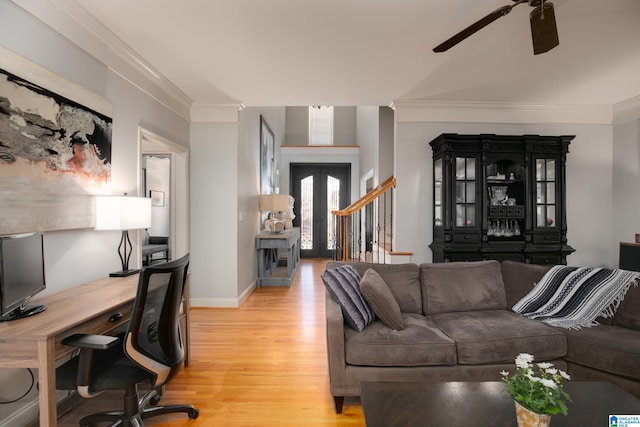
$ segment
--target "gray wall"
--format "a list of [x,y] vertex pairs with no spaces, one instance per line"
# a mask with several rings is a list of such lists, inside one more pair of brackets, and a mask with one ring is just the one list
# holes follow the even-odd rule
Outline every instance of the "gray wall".
[[[140,178],[140,159],[138,143],[138,129],[140,125],[186,147],[189,140],[189,127],[188,123],[111,71],[97,60],[9,1],[0,1],[0,44],[13,51],[81,86],[109,100],[113,105],[112,184],[112,194],[138,194]],[[120,232],[99,232],[89,229],[45,233],[45,250],[47,293],[106,276],[109,272],[121,269],[117,248],[120,237]],[[21,425],[21,421],[12,418],[20,408],[27,406],[31,407],[24,416],[36,415],[37,406],[33,405],[36,393],[23,401],[10,405],[0,405],[0,423],[7,422],[11,425]],[[28,389],[28,382],[20,370],[0,369],[0,389],[4,390],[9,383],[12,392],[4,395],[14,395],[13,390]],[[132,265],[139,265],[139,258],[134,255]],[[133,244],[137,246],[137,233],[133,233]]]
[[612,251],[614,255],[618,255],[619,242],[634,242],[635,234],[640,232],[639,214],[640,210],[640,119],[615,125],[613,129],[613,218],[613,234]]
[[379,169],[378,174],[381,182],[394,175],[394,111],[388,107],[379,107]]
[[379,120],[378,107],[374,106],[365,107],[364,105],[357,108],[357,145],[361,148],[360,155],[360,167],[359,176],[362,177],[373,170],[374,185],[379,184],[378,175],[378,161],[379,131]]

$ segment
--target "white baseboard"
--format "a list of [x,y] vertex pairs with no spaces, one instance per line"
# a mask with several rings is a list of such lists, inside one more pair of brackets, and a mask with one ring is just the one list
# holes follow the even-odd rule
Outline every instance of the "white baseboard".
[[28,402],[13,412],[8,416],[0,421],[0,427],[7,427],[24,426],[28,425],[32,422],[38,418],[39,409],[38,400]]
[[225,307],[236,308],[241,306],[248,298],[255,289],[256,287],[256,282],[254,282],[237,298],[196,298],[190,297],[190,303],[191,307]]

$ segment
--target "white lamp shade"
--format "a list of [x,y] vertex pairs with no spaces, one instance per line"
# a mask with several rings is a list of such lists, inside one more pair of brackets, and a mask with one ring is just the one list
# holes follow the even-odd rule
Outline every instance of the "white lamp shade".
[[277,212],[282,211],[287,211],[289,207],[289,196],[286,194],[271,194],[267,195],[260,195],[260,200],[259,207],[260,211],[273,211]]
[[95,230],[127,230],[142,229],[151,227],[151,198],[119,196],[96,196],[96,209]]

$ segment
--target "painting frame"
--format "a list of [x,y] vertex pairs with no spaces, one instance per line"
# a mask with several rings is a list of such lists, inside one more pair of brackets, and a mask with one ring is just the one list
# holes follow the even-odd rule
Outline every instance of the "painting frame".
[[274,193],[276,185],[275,180],[276,175],[275,158],[275,135],[271,128],[266,121],[264,116],[260,115],[260,190],[263,195]]
[[165,192],[161,191],[154,190],[150,190],[149,195],[151,199],[151,206],[162,207],[166,206],[165,205]]
[[95,196],[111,194],[112,105],[109,100],[0,45],[0,97],[6,101],[6,108],[0,115],[0,124],[3,131],[0,135],[0,198],[5,202],[0,205],[0,234],[14,234],[30,232],[93,228],[95,224]]

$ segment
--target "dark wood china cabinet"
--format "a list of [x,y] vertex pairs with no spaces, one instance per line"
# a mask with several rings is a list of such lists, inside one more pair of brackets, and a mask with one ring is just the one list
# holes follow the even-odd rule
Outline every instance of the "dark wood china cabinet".
[[433,154],[433,241],[430,246],[434,262],[469,261],[492,259],[499,260],[513,260],[535,264],[566,264],[566,256],[575,251],[567,242],[565,163],[569,145],[574,136],[507,135],[483,134],[469,135],[442,134],[430,142]]

